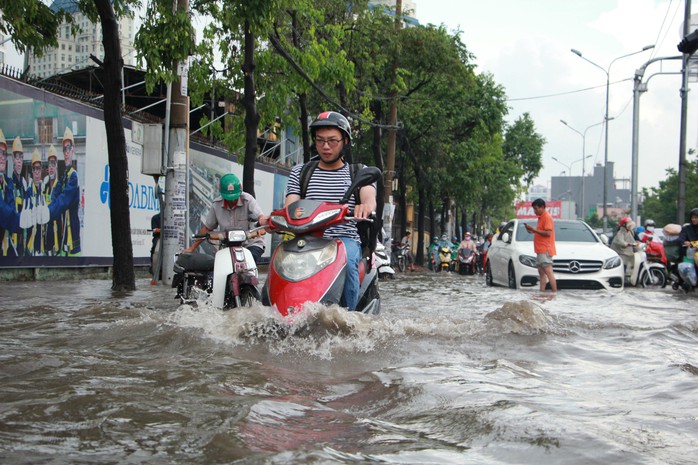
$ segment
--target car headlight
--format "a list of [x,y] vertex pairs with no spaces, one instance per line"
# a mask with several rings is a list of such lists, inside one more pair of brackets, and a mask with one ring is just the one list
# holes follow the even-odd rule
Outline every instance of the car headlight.
[[536,268],[537,267],[536,258],[531,256],[525,255],[520,255],[519,258],[520,263],[524,265],[532,268]]
[[335,241],[330,241],[324,248],[299,252],[288,252],[281,248],[277,249],[274,259],[274,267],[279,274],[286,280],[294,282],[303,280],[317,273],[329,265],[336,259],[337,253],[337,245]]
[[603,267],[605,269],[612,269],[618,267],[622,265],[622,262],[619,256],[615,256],[606,260]]

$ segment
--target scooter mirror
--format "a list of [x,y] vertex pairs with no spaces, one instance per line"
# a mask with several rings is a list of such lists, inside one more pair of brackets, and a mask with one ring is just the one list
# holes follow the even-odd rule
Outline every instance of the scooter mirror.
[[342,204],[346,204],[357,189],[364,186],[377,182],[381,178],[382,174],[380,169],[376,167],[364,167],[358,171],[351,185],[339,203]]

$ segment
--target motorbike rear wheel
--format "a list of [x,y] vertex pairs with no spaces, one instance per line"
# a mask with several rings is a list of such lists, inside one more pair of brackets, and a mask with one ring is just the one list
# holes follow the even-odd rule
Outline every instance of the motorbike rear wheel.
[[404,255],[400,255],[398,258],[398,267],[401,272],[405,272],[406,267],[406,263],[405,257]]
[[639,279],[640,283],[643,288],[664,288],[666,285],[666,276],[663,270],[659,268],[650,268],[643,272]]

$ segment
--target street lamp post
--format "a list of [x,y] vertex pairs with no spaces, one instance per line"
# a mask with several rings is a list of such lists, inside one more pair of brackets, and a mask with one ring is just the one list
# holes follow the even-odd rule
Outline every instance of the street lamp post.
[[604,154],[603,207],[603,224],[604,234],[606,231],[608,226],[607,205],[608,190],[607,173],[608,151],[608,136],[609,106],[610,74],[611,67],[614,62],[622,58],[628,57],[654,48],[654,45],[648,45],[637,51],[614,58],[610,63],[606,69],[594,62],[583,56],[581,52],[575,49],[571,49],[572,52],[584,60],[601,70],[606,74],[606,86],[604,124],[605,133]]
[[[683,58],[682,55],[667,57],[659,57],[651,59],[642,65],[639,69],[635,71],[633,93],[633,114],[632,137],[632,145],[631,190],[631,217],[634,221],[638,222],[638,212],[639,196],[638,191],[639,179],[638,175],[639,171],[639,121],[640,99],[641,94],[647,91],[647,85],[651,76],[644,82],[642,82],[646,69],[650,64],[667,60],[678,60]],[[661,72],[654,74],[683,74],[680,72]]]
[[[583,159],[581,159],[582,163],[581,200],[582,219],[586,220],[584,213],[586,207],[585,200],[586,202],[585,193],[585,159],[590,157],[591,155],[584,156],[586,152],[585,145],[585,140],[587,131],[591,128],[599,125],[604,124],[604,121],[599,122],[586,127],[583,133],[570,126],[567,122],[561,119],[560,121],[566,126],[581,136],[583,141],[582,152]],[[614,118],[610,116],[609,120],[613,120]]]

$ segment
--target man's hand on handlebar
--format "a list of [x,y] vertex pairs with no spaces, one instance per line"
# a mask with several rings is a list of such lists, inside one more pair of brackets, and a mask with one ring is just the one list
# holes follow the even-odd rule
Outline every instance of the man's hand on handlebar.
[[354,218],[359,219],[366,219],[368,218],[374,213],[372,208],[370,206],[361,204],[357,204],[354,209]]

